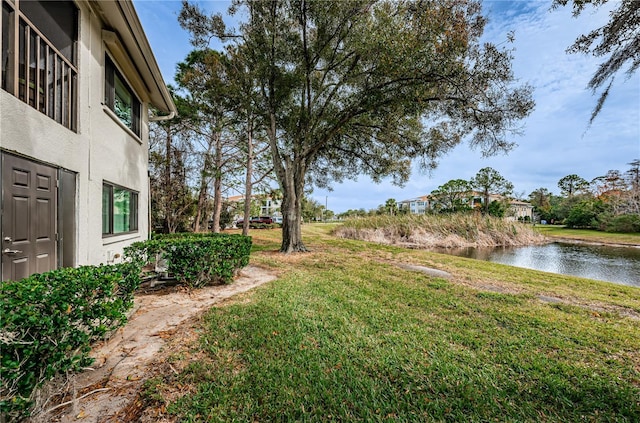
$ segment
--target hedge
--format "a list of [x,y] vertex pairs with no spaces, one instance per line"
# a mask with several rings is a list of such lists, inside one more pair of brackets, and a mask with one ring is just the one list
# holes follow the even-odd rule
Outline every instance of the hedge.
[[0,291],[0,349],[1,353],[0,388],[0,418],[17,419],[27,414],[34,390],[45,381],[60,373],[86,366],[92,362],[88,355],[91,342],[122,325],[126,322],[126,312],[133,306],[133,294],[140,282],[140,267],[132,262],[113,265],[85,266],[74,268],[64,268],[32,276],[18,281],[7,281],[2,283]]
[[228,283],[232,281],[235,271],[248,265],[252,241],[250,237],[237,234],[195,234],[187,233],[156,236],[152,240],[135,243],[125,249],[125,256],[143,265],[155,261],[160,258],[166,261],[168,273],[179,281],[191,287],[199,287],[212,283]]
[[3,282],[0,286],[0,421],[19,419],[27,415],[36,389],[55,375],[89,365],[92,360],[88,355],[91,343],[127,322],[126,313],[132,306],[134,291],[139,287],[142,266],[161,256],[168,262],[168,272],[181,281],[193,287],[201,286],[211,282],[230,282],[236,270],[248,264],[252,238],[240,235],[202,234],[178,234],[132,244],[124,250],[125,263],[121,264],[64,268],[32,276],[18,281]]

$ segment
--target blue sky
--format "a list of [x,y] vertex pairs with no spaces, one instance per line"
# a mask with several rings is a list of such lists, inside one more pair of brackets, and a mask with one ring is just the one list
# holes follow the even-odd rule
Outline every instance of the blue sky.
[[[399,201],[428,193],[452,179],[470,179],[483,167],[492,167],[514,184],[516,193],[528,194],[541,186],[558,195],[557,181],[568,174],[576,174],[588,180],[603,175],[610,169],[628,170],[627,162],[640,158],[640,76],[638,72],[630,78],[619,75],[604,108],[594,123],[588,128],[588,121],[597,97],[585,88],[599,61],[589,56],[566,54],[565,50],[578,36],[604,24],[608,18],[608,9],[587,10],[578,18],[573,18],[569,8],[550,11],[550,1],[483,1],[484,13],[489,19],[484,40],[500,43],[506,40],[508,31],[515,31],[514,73],[518,79],[533,85],[536,109],[524,122],[524,135],[511,139],[519,145],[508,154],[484,159],[480,152],[472,150],[465,144],[460,145],[440,161],[438,168],[429,175],[415,171],[405,187],[394,186],[389,180],[376,185],[366,176],[334,186],[332,191],[315,189],[311,197],[338,213],[350,209],[373,209],[391,197]],[[177,23],[181,2],[171,0],[134,0],[135,6],[166,82],[172,83],[176,65],[190,51],[189,36]],[[229,2],[199,0],[198,4],[207,10],[225,12]]]

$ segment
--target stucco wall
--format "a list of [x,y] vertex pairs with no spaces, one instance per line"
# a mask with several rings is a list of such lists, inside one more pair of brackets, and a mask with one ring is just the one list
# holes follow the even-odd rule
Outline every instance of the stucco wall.
[[[134,241],[146,239],[148,232],[148,129],[146,103],[142,107],[142,130],[139,138],[126,129],[102,103],[104,96],[104,65],[105,47],[102,38],[100,19],[80,2],[80,27],[78,45],[78,133],[71,131],[4,91],[0,91],[0,144],[3,149],[77,173],[76,211],[77,217],[77,242],[76,261],[78,265],[103,263],[112,259],[114,254],[121,254],[124,247]],[[134,233],[102,238],[102,184],[104,180],[138,192],[138,231]]]

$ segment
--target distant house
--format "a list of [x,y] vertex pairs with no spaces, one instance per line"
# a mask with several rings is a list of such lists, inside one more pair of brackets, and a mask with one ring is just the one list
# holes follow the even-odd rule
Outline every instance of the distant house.
[[411,214],[425,214],[429,210],[433,209],[430,195],[424,195],[414,198],[400,201],[398,204],[399,209],[403,210],[407,210]]
[[[399,208],[407,210],[411,214],[424,214],[431,211],[438,210],[441,205],[437,197],[429,194],[398,202]],[[518,220],[533,221],[533,207],[530,203],[516,200],[509,200],[509,209],[506,214],[506,218],[512,220]],[[464,199],[462,203],[467,205],[473,209],[481,208],[484,204],[485,200],[484,196],[481,192],[475,191],[471,191],[468,196]],[[489,194],[489,202],[504,200],[504,197],[498,194]]]
[[[411,199],[399,201],[399,208],[408,210],[412,214],[424,214],[430,211],[437,210],[443,207],[441,202],[438,197],[430,194],[428,194]],[[484,197],[482,193],[476,191],[472,191],[462,200],[462,204],[469,206],[471,208],[481,207],[484,203]],[[490,201],[499,200],[503,198],[499,195],[491,193],[489,197]]]
[[2,0],[0,91],[0,139],[2,198],[1,232],[2,246],[2,280],[15,279],[60,267],[111,262],[132,242],[146,239],[149,231],[148,128],[151,105],[164,114],[174,114],[176,109],[159,69],[132,3],[128,0],[106,1],[89,0],[59,1]]
[[507,214],[506,218],[510,220],[516,220],[528,222],[534,222],[534,208],[531,203],[517,200],[513,200],[509,202],[509,210]]
[[[258,204],[260,208],[259,216],[269,216],[277,220],[282,217],[281,208],[282,204],[281,200],[272,198],[271,196],[262,194],[251,195],[252,201]],[[233,203],[237,205],[245,202],[245,195],[237,195],[235,196],[231,196],[226,199],[229,203]],[[236,214],[233,219],[236,220],[243,217],[242,210],[238,210],[236,206]]]

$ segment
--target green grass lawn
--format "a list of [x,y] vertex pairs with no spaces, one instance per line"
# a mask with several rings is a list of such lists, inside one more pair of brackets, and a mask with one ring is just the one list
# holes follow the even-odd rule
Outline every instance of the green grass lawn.
[[[640,422],[640,289],[630,287],[551,274],[415,250],[409,250],[356,241],[334,239],[329,234],[330,226],[304,225],[305,240],[312,253],[285,256],[275,253],[279,245],[279,230],[253,231],[254,247],[251,263],[273,269],[281,275],[279,279],[211,310],[200,323],[198,340],[184,344],[171,358],[172,370],[147,382],[147,402],[160,402],[181,421],[450,421],[473,422],[603,421]],[[452,274],[451,280],[436,278],[397,267],[400,262],[439,268]]]
[[571,229],[560,226],[542,225],[537,225],[536,228],[541,234],[554,238],[562,238],[583,241],[601,243],[609,243],[631,245],[640,245],[640,233],[609,233],[600,231],[585,229]]

